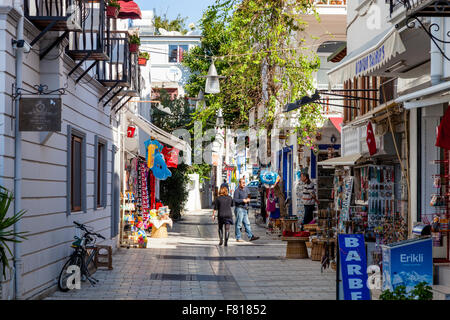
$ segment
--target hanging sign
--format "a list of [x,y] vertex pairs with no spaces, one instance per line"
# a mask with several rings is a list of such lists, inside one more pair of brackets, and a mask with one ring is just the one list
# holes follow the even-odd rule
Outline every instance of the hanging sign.
[[344,300],[370,300],[370,291],[367,285],[368,281],[366,255],[364,238],[364,234],[338,234],[338,238],[340,259],[340,267],[342,278],[344,296]]
[[354,177],[350,176],[352,177],[346,177],[344,180],[344,198],[343,200],[341,213],[339,219],[339,232],[345,233],[345,221],[348,221],[349,219],[351,200],[352,193],[353,191],[353,187]]
[[19,105],[19,131],[49,132],[61,132],[61,98],[40,98],[21,98]]
[[127,136],[128,138],[132,138],[134,137],[136,128],[131,126],[128,126],[127,132]]

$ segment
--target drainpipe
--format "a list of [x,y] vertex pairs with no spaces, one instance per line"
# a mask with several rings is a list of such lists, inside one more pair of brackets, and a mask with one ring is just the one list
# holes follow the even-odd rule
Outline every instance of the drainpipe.
[[[440,83],[443,75],[443,58],[440,51],[438,47],[433,40],[429,40],[431,41],[431,48],[430,52],[431,66],[430,70],[431,82],[432,86]],[[444,21],[442,17],[431,17],[431,25],[435,24],[439,26],[439,29],[436,31],[437,28],[431,28],[430,32],[438,39],[443,39]]]
[[[21,169],[21,146],[22,148],[21,133],[19,130],[19,99],[15,99],[15,124],[14,128],[15,134],[15,153],[14,176],[14,212],[16,213],[22,210],[21,203],[22,194],[21,185],[22,178]],[[22,299],[22,278],[23,264],[21,254],[21,247],[20,243],[16,242],[14,244],[14,296],[16,300]],[[15,70],[16,76],[16,80],[15,84],[16,88],[22,88],[23,47],[16,49]],[[24,15],[21,2],[20,0],[14,0],[14,8],[20,15],[17,27],[17,40],[22,40],[24,37]],[[14,232],[17,233],[21,231],[21,224],[20,220],[14,225]]]

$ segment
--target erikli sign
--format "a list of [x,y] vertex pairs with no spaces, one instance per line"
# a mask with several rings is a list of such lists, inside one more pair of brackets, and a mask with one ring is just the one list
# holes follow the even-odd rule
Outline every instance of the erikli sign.
[[368,55],[356,61],[356,75],[358,75],[363,72],[379,64],[384,61],[386,55],[385,54],[385,47],[383,44],[382,46]]

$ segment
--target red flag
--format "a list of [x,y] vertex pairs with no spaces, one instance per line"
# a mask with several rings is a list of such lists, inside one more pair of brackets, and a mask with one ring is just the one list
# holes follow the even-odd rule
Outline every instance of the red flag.
[[437,130],[437,135],[436,146],[439,147],[449,150],[450,150],[450,108],[447,108],[447,110]]
[[367,128],[367,134],[366,141],[368,146],[369,152],[371,156],[375,154],[377,152],[377,148],[374,134],[373,129],[371,122],[369,122]]
[[129,138],[133,138],[135,133],[136,128],[134,127],[129,126],[127,130],[127,137]]

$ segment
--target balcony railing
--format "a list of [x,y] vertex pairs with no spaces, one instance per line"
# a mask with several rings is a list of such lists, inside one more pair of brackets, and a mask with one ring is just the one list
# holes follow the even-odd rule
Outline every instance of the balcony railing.
[[130,62],[131,74],[130,85],[126,90],[124,94],[128,96],[137,97],[141,96],[140,95],[141,89],[140,85],[141,81],[141,77],[140,68],[138,64],[138,55],[137,53],[133,53],[130,57]]
[[71,31],[69,34],[69,45],[66,49],[66,53],[75,61],[96,60],[108,60],[109,58],[107,54],[107,40],[109,33],[109,20],[106,15],[106,7],[105,0],[80,0],[79,5],[80,11],[83,12],[82,18],[81,29],[78,31]]
[[434,0],[390,0],[390,11],[391,17],[394,12],[400,8],[405,8],[408,13],[407,16],[449,16],[450,12],[450,1]]
[[100,83],[107,87],[114,87],[118,86],[127,88],[131,86],[132,72],[131,64],[133,56],[137,55],[130,52],[129,47],[128,32],[117,32],[111,31],[111,37],[108,41],[106,48],[109,59],[108,61],[100,61],[97,65],[97,78]]
[[77,30],[81,29],[82,14],[84,11],[84,7],[81,0],[24,0],[24,11],[25,17],[41,30],[48,29],[45,31],[56,31]]

